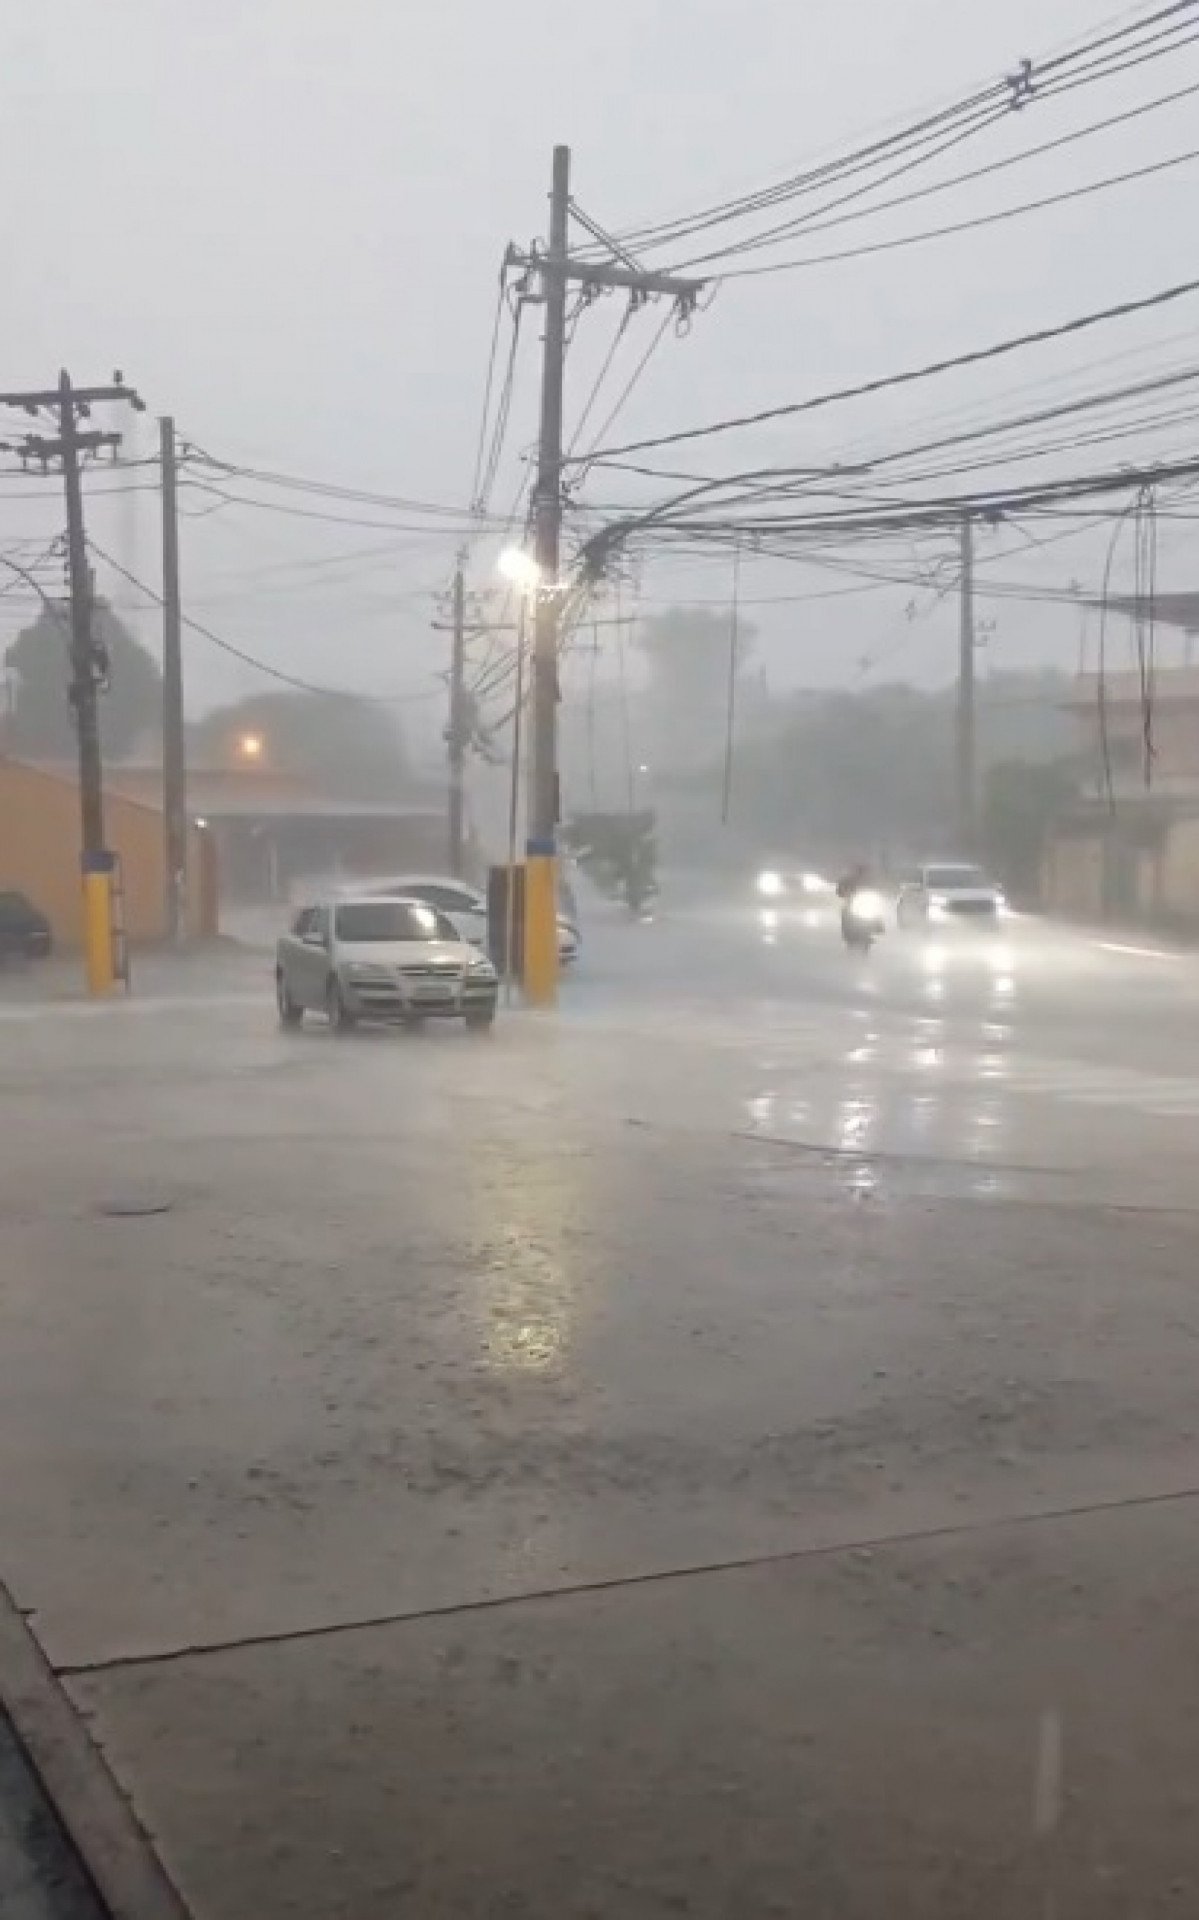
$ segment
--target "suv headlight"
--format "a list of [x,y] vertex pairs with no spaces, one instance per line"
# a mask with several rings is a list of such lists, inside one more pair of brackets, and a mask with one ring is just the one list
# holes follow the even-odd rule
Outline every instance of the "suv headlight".
[[470,960],[467,969],[467,973],[470,978],[477,981],[491,981],[497,978],[494,966],[489,959],[481,955]]
[[389,977],[386,970],[377,964],[355,961],[347,964],[344,970],[348,979],[357,980],[385,979]]

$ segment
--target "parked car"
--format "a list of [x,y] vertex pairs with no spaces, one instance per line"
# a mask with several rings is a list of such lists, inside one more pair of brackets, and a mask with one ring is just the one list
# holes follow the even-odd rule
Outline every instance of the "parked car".
[[0,961],[25,961],[45,958],[51,953],[52,935],[49,920],[21,891],[4,889],[0,894]]
[[[459,879],[436,875],[400,875],[368,887],[367,892],[410,897],[422,900],[447,915],[467,940],[482,948],[487,945],[488,913],[486,896],[481,890]],[[562,896],[557,917],[559,961],[564,966],[577,959],[580,942],[573,891],[565,879],[560,890]]]
[[410,897],[348,896],[313,902],[301,908],[276,948],[276,992],[280,1018],[285,1026],[298,1026],[307,1010],[324,1012],[334,1030],[343,1031],[364,1020],[417,1025],[434,1018],[462,1018],[469,1028],[490,1028],[496,1013],[498,979],[493,963],[467,940],[449,917],[424,901]]
[[1006,911],[1006,902],[1001,889],[975,864],[945,862],[924,865],[902,883],[897,897],[897,924],[902,927],[932,923],[994,923]]

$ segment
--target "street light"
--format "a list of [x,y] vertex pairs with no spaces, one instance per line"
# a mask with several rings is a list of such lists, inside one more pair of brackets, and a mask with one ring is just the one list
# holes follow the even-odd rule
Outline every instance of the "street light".
[[534,557],[519,547],[507,547],[501,551],[498,560],[498,570],[509,582],[526,592],[532,592],[538,585],[540,578],[540,570]]
[[247,732],[240,736],[237,743],[237,750],[241,758],[246,761],[255,762],[262,758],[264,747],[263,738],[259,733]]

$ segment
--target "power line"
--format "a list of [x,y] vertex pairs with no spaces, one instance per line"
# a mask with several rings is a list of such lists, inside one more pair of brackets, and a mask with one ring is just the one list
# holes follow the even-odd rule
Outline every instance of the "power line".
[[882,212],[908,205],[1007,170],[1134,120],[1193,95],[1199,90],[1199,81],[1076,129],[974,168],[853,210],[825,220],[816,213],[800,216],[794,224],[806,235],[830,230],[871,218]]
[[626,306],[579,417],[572,437],[566,450],[568,456],[574,451],[593,408],[601,388],[629,324],[632,313],[632,306]]
[[205,494],[223,504],[248,507],[280,515],[361,529],[415,535],[425,540],[459,542],[464,539],[477,538],[480,530],[477,524],[471,524],[463,514],[461,525],[432,529],[427,525],[414,525],[348,515],[331,514],[315,508],[307,508],[284,502],[265,500],[230,492],[206,480],[193,479],[182,483],[185,488]]
[[[822,216],[874,192],[878,187],[903,176],[970,138],[977,132],[1008,116],[1009,108],[988,115],[976,124],[970,124],[927,152],[922,152],[877,179],[871,180],[806,215],[798,215],[711,253],[694,256],[680,265],[680,270],[686,270],[715,261],[762,250],[799,231],[806,230],[810,221],[816,228],[837,226],[837,220],[823,220]],[[1042,99],[1073,90],[1074,86],[1084,82],[1080,79],[1055,87],[1049,95],[1042,89],[1034,97]],[[1199,34],[1195,34],[1161,52],[1175,52],[1199,41]],[[866,216],[880,208],[870,207],[842,217],[848,219]],[[992,164],[996,166],[1012,165],[1024,155]],[[902,204],[904,196],[899,196],[894,200],[880,205]],[[925,191],[939,190],[939,186],[955,184],[952,180]],[[984,174],[991,168],[974,170]],[[720,277],[732,277],[731,272]],[[1128,65],[1141,64],[1136,60]],[[1106,74],[1092,77],[1111,77]],[[1112,71],[1127,70],[1121,67]]]
[[1069,189],[959,221],[848,248],[755,266],[730,269],[720,276],[722,281],[763,276],[862,258],[985,228],[1034,212],[1086,198],[1102,191],[1162,173],[1199,158],[1199,149],[1190,149],[1176,155]]
[[472,505],[479,500],[487,430],[501,324],[506,302],[506,263],[502,263],[500,270],[496,305],[491,333],[483,400],[471,490]]
[[[600,443],[626,405],[660,343],[664,337],[673,317],[673,312],[668,310],[610,411],[597,431],[592,447]],[[564,459],[570,459],[573,452],[573,441]],[[585,462],[590,460],[591,453],[580,456]]]
[[[220,650],[266,676],[295,690],[321,697],[344,699],[375,704],[407,704],[441,697],[434,689],[427,693],[403,695],[379,695],[333,686],[316,684],[269,664],[224,638],[191,616],[183,613],[181,622]],[[96,556],[159,607],[164,604],[162,595],[131,572],[90,538],[87,545]]]
[[1090,312],[1069,321],[1011,337],[981,348],[844,388],[732,418],[599,450],[587,457],[589,462],[687,442],[810,412],[835,404],[907,385],[951,371],[995,359],[1023,349],[1073,335],[1108,322],[1153,309],[1199,292],[1199,279],[1183,282],[1149,295]]
[[393,509],[463,523],[477,517],[469,509],[347,486],[339,483],[317,480],[234,462],[212,455],[192,440],[184,442],[183,452],[185,463],[192,467],[206,467],[235,479],[244,479],[286,490],[300,492],[347,503]]
[[[972,120],[988,123],[1005,117],[1012,111],[1080,83],[1087,84],[1121,70],[1130,55],[1186,27],[1190,23],[1179,17],[1193,11],[1195,0],[1176,0],[1174,5],[1157,9],[1147,17],[1085,42],[1039,63],[1025,62],[1017,75],[984,84],[957,102],[924,114],[915,121],[851,151],[787,177],[775,184],[668,221],[633,229],[618,236],[623,242],[644,249],[673,243],[714,226],[730,223],[885,162]],[[1150,35],[1148,29],[1173,21],[1160,35]]]
[[509,351],[495,417],[491,441],[482,476],[473,504],[476,514],[483,515],[497,476],[509,422],[512,401],[524,303],[521,298],[512,313],[512,327]]

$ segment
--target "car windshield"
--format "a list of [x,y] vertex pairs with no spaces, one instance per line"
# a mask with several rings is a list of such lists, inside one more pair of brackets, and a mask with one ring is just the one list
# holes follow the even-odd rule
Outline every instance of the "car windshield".
[[399,901],[374,900],[340,905],[336,909],[335,929],[338,939],[350,942],[388,942],[444,940],[456,941],[459,937],[452,923],[429,906]]
[[926,883],[930,888],[950,890],[986,888],[990,884],[984,872],[978,866],[964,865],[930,866],[926,871]]

